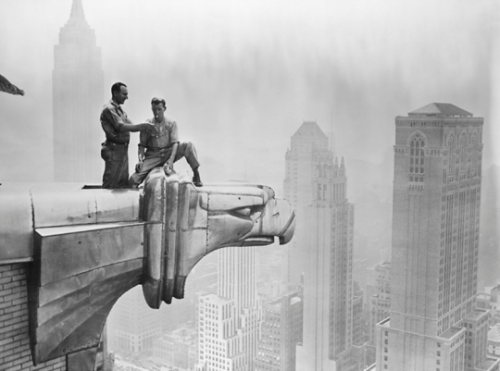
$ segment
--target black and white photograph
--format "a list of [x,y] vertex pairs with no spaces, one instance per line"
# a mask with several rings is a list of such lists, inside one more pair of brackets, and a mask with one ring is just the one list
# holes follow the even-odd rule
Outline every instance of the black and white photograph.
[[0,0],[0,327],[0,371],[500,371],[500,2],[494,0],[23,0]]

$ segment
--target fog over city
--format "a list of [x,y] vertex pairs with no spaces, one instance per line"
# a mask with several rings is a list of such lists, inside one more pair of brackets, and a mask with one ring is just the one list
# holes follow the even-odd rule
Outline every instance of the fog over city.
[[[500,151],[496,148],[500,133],[500,8],[494,0],[414,0],[248,1],[82,0],[85,18],[95,32],[97,44],[101,49],[106,102],[110,97],[110,86],[118,80],[128,85],[129,98],[122,107],[135,124],[151,117],[150,100],[154,96],[165,98],[167,105],[166,116],[177,120],[181,140],[195,142],[201,163],[200,172],[204,183],[239,181],[269,185],[282,197],[285,174],[285,156],[291,137],[304,121],[315,121],[329,137],[335,156],[344,158],[347,171],[347,197],[354,206],[354,279],[365,283],[373,266],[390,257],[392,214],[392,192],[395,133],[395,118],[434,102],[451,103],[484,119],[479,290],[500,283],[499,269],[498,198]],[[24,97],[0,93],[0,182],[22,181],[53,182],[52,74],[54,66],[54,45],[58,44],[59,31],[70,18],[72,0],[0,0],[0,74],[26,92]],[[137,134],[132,134],[129,150],[131,173],[136,162]],[[178,171],[188,171],[189,167],[183,162],[175,165]],[[95,143],[95,152],[87,155],[100,157],[100,143]],[[95,120],[87,124],[100,126],[99,115],[96,111]],[[89,179],[89,183],[100,184],[101,179]]]

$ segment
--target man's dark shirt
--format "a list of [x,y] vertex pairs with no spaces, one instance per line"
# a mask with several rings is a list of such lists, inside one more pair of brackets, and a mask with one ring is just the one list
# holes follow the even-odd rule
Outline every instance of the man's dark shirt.
[[130,139],[130,134],[128,131],[124,131],[120,132],[119,129],[123,124],[131,124],[131,123],[126,114],[119,105],[112,100],[110,102],[104,105],[100,118],[101,124],[106,136],[106,140],[110,142],[124,144],[128,144]]

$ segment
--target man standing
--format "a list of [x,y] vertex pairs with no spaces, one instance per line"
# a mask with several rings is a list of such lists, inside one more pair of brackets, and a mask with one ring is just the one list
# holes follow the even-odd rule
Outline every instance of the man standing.
[[136,167],[136,171],[130,178],[130,185],[135,188],[142,182],[153,168],[163,165],[165,173],[169,176],[173,171],[173,163],[184,157],[192,169],[194,174],[193,179],[194,186],[200,187],[203,185],[198,171],[199,163],[197,157],[196,150],[193,144],[189,142],[179,143],[178,132],[177,125],[175,121],[168,120],[164,115],[166,108],[166,104],[164,99],[156,98],[152,98],[151,105],[154,116],[150,121],[155,127],[158,133],[154,134],[143,131],[140,135],[140,141],[138,153],[139,158],[139,162]]
[[112,98],[108,103],[104,105],[100,118],[101,124],[106,136],[106,141],[102,143],[101,156],[105,163],[105,168],[103,176],[103,183],[102,188],[128,188],[128,180],[129,176],[128,163],[128,146],[130,138],[130,132],[143,131],[155,131],[154,126],[148,123],[143,123],[135,125],[130,121],[120,105],[123,104],[128,97],[128,90],[126,85],[120,82],[116,82],[111,88]]

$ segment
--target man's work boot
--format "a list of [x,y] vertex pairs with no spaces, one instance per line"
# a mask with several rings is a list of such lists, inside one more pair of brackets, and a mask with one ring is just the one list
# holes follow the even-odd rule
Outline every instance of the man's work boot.
[[203,184],[200,177],[199,173],[197,169],[193,169],[194,176],[193,177],[193,184],[197,187],[202,187],[203,185]]

